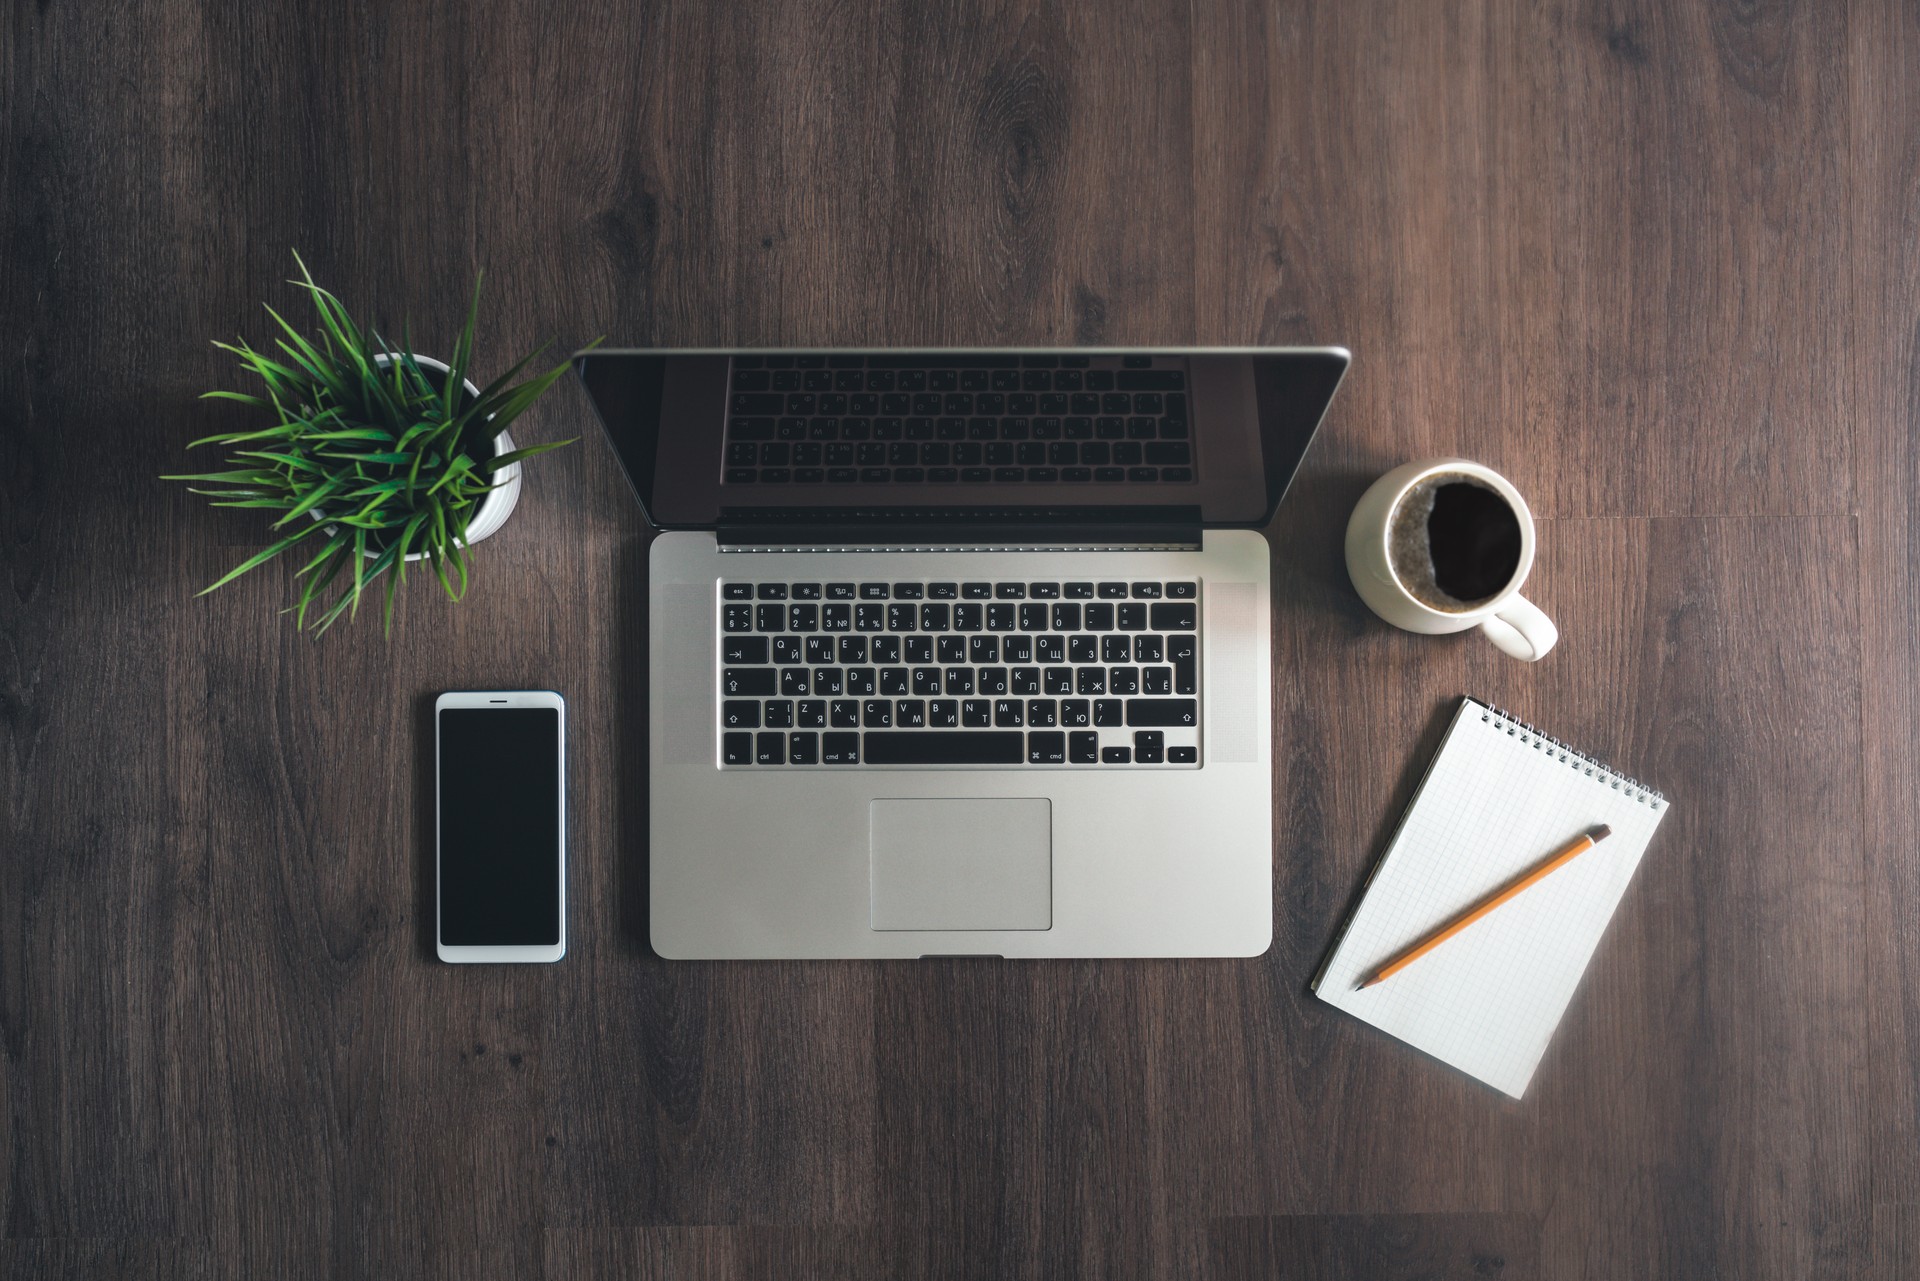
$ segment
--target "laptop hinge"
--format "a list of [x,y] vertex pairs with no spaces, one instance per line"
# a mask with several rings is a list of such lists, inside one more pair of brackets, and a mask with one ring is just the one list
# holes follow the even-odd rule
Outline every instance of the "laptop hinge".
[[736,552],[817,551],[1199,551],[1202,542],[1199,508],[1084,507],[1080,508],[916,509],[884,508],[844,509],[761,509],[723,512],[716,526],[719,550]]

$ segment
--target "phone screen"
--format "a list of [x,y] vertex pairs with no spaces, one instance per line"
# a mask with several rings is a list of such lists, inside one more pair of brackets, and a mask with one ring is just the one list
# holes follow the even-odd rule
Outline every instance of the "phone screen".
[[438,712],[439,796],[439,923],[441,943],[452,946],[536,945],[560,942],[560,712],[553,707],[443,708]]

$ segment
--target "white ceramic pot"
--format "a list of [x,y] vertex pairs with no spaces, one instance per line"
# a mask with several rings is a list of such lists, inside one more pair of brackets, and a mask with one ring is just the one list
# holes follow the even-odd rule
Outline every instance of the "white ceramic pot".
[[[469,522],[465,537],[459,541],[462,547],[468,547],[498,531],[505,523],[517,504],[522,484],[522,463],[514,462],[494,474],[494,488],[480,503]],[[435,370],[444,375],[451,372],[449,366],[434,358],[416,354],[413,360],[422,367]],[[503,431],[493,439],[494,456],[510,452],[515,448],[508,432]],[[470,380],[462,380],[468,394],[477,398],[481,390]],[[409,563],[425,560],[425,552],[413,552],[404,557]],[[383,368],[391,363],[391,356],[379,355],[374,358]],[[379,552],[367,551],[367,558],[377,557]],[[326,519],[316,511],[315,519]]]

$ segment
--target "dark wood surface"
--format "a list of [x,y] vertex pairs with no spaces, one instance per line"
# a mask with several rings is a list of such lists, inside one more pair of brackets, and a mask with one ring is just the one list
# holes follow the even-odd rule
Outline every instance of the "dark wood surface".
[[[1911,1277],[1920,1273],[1920,527],[1920,9],[1895,3],[1185,4],[281,4],[19,0],[0,40],[0,1274],[27,1277]],[[265,333],[262,301],[288,306],[292,247],[356,307],[444,348],[475,270],[486,269],[482,369],[537,343],[1344,342],[1358,359],[1276,525],[1277,933],[1266,957],[1237,962],[670,965],[645,949],[644,529],[576,387],[543,401],[515,434],[582,443],[540,462],[460,607],[416,584],[390,643],[368,619],[315,643],[291,630],[285,568],[194,598],[261,530],[156,480],[218,416],[195,393],[237,381],[208,339]],[[1665,789],[1674,805],[1524,1103],[1509,1102],[1314,1001],[1304,986],[1461,692],[1495,700]],[[428,947],[426,707],[441,688],[559,688],[573,707],[573,953],[558,967],[447,968]],[[1404,458],[1459,453],[1504,469],[1543,517],[1532,595],[1560,621],[1562,648],[1531,668],[1472,638],[1412,638],[1375,622],[1344,581],[1339,530],[1369,478]]]

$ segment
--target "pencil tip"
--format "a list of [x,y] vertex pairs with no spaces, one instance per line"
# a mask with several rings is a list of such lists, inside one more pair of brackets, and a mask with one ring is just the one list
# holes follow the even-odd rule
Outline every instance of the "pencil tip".
[[1602,824],[1596,826],[1590,830],[1589,835],[1593,841],[1597,842],[1606,838],[1611,835],[1611,829],[1609,825]]
[[1355,985],[1355,990],[1362,990],[1372,985],[1378,981],[1377,977],[1364,978]]

